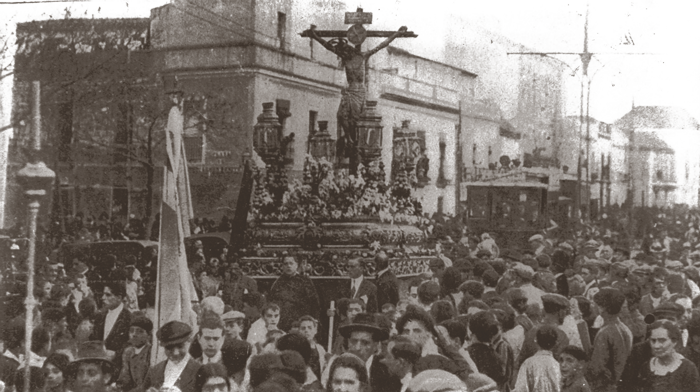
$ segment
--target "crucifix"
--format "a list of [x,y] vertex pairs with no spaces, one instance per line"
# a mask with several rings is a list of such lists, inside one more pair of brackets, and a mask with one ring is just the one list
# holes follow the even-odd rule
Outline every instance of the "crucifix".
[[[348,157],[350,161],[350,174],[356,174],[359,161],[359,152],[357,148],[357,133],[356,124],[364,108],[367,93],[368,71],[368,60],[372,55],[385,48],[396,38],[408,38],[417,37],[415,33],[408,31],[404,25],[397,31],[367,31],[362,24],[372,24],[372,13],[364,12],[362,8],[358,8],[356,12],[345,12],[345,24],[351,25],[347,31],[337,30],[318,31],[313,24],[310,29],[301,33],[301,37],[308,37],[317,41],[325,48],[339,57],[345,70],[348,86],[342,90],[341,102],[337,114],[337,118],[340,129],[338,144],[338,155]],[[363,52],[361,46],[367,37],[387,37],[384,41],[374,48]],[[324,38],[333,38],[327,42]]]

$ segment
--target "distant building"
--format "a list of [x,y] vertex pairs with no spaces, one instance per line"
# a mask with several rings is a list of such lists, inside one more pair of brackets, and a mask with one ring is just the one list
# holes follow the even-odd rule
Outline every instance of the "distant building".
[[[584,212],[589,211],[594,219],[600,212],[612,205],[622,205],[627,198],[628,180],[627,176],[629,165],[627,160],[628,146],[628,135],[615,126],[590,117],[581,122],[581,116],[567,116],[559,145],[559,157],[562,167],[566,167],[569,181],[577,180],[579,159],[581,160],[581,176],[582,184],[581,207]],[[567,191],[565,196],[571,198],[575,197],[575,193]]]
[[[346,79],[338,58],[317,43],[298,35],[313,23],[320,30],[346,30],[348,26],[343,24],[345,5],[340,1],[314,2],[303,7],[290,0],[271,2],[264,1],[219,3],[212,8],[209,1],[175,1],[152,11],[151,26],[153,49],[163,54],[162,71],[165,75],[176,75],[187,95],[215,91],[231,105],[230,136],[238,142],[229,149],[235,162],[247,150],[252,150],[253,126],[264,102],[274,102],[276,111],[283,125],[283,136],[294,134],[291,169],[298,174],[302,170],[310,136],[318,127],[318,121],[327,121],[330,134],[337,140],[337,127],[336,115]],[[430,214],[440,211],[454,215],[456,206],[455,193],[457,126],[460,122],[460,103],[473,94],[476,75],[460,68],[423,58],[390,46],[373,56],[369,62],[369,84],[368,99],[378,101],[378,111],[383,117],[382,161],[389,177],[392,165],[393,129],[410,119],[410,128],[421,138],[429,168],[425,177],[430,179],[414,192],[422,202],[423,210]],[[362,46],[367,51],[382,42],[383,38],[369,38]]]
[[617,121],[614,125],[628,135],[632,145],[630,154],[633,198],[635,206],[671,207],[677,204],[683,204],[694,207],[698,205],[700,197],[700,154],[696,151],[700,145],[700,126],[697,120],[684,110],[676,107],[656,106],[637,106]]

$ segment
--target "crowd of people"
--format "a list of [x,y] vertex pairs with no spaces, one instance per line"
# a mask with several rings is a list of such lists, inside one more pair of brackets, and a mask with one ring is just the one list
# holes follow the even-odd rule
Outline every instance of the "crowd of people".
[[[369,258],[353,257],[346,261],[348,277],[335,285],[335,306],[324,311],[315,283],[302,271],[293,252],[281,256],[282,272],[269,290],[260,291],[257,282],[243,273],[236,257],[224,251],[217,257],[196,259],[190,269],[201,301],[192,306],[198,317],[196,326],[173,320],[154,331],[153,301],[144,293],[155,272],[153,259],[146,263],[110,255],[110,268],[100,272],[78,259],[67,272],[55,260],[40,266],[36,281],[36,305],[31,334],[31,357],[25,358],[25,321],[23,297],[6,304],[1,322],[0,391],[22,391],[24,376],[29,372],[31,392],[156,391],[206,392],[321,391],[337,392],[522,391],[628,391],[651,392],[700,391],[700,216],[696,210],[684,214],[655,214],[652,218],[651,230],[638,240],[639,249],[629,249],[627,237],[602,223],[580,226],[571,231],[549,231],[531,236],[527,248],[504,248],[495,233],[469,233],[464,229],[458,241],[441,234],[426,272],[407,280],[399,280],[392,270],[392,259],[380,248]],[[194,255],[202,254],[201,243],[194,242]],[[4,295],[13,294],[3,279]],[[324,332],[330,318],[334,320],[328,333]]]

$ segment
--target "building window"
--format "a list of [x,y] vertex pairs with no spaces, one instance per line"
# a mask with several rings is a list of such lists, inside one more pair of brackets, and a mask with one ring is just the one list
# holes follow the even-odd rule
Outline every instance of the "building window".
[[278,12],[277,29],[277,36],[279,40],[280,44],[280,49],[285,50],[286,48],[286,25],[287,19],[286,14],[282,12]]
[[317,124],[318,112],[316,111],[309,111],[309,136],[313,135],[316,129],[315,128],[316,122]]
[[118,144],[127,145],[131,143],[133,132],[133,110],[131,104],[126,102],[123,102],[118,105],[118,116],[116,120],[116,126],[115,143]]
[[128,215],[129,192],[128,188],[112,188],[112,217],[117,217],[125,219]]
[[54,199],[54,209],[56,209],[58,214],[61,218],[74,215],[75,197],[75,192],[73,186],[63,186],[63,185],[59,187],[56,197]]
[[439,150],[440,154],[439,159],[439,170],[438,177],[436,185],[439,187],[443,187],[447,185],[447,181],[445,175],[445,164],[446,144],[444,141],[440,141],[439,146]]
[[203,134],[198,136],[184,136],[183,140],[187,162],[192,163],[204,163],[204,159],[205,137]]
[[71,152],[71,148],[73,141],[73,132],[72,128],[73,122],[73,105],[72,101],[60,103],[58,109],[58,123],[57,125],[59,133],[59,144],[58,153],[60,162],[67,162],[70,160]]

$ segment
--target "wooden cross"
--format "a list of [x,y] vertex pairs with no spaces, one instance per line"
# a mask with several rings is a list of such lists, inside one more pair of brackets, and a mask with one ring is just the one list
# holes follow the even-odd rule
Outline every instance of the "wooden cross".
[[[357,12],[345,12],[345,24],[351,24],[350,28],[346,31],[338,30],[316,30],[315,32],[318,37],[333,38],[347,38],[349,42],[356,46],[360,45],[369,37],[389,37],[395,34],[397,31],[367,31],[362,24],[372,24],[372,12],[363,12],[363,8],[357,8]],[[414,38],[418,36],[412,31],[405,31],[398,37],[403,38]],[[303,37],[311,37],[309,29],[299,34]]]

